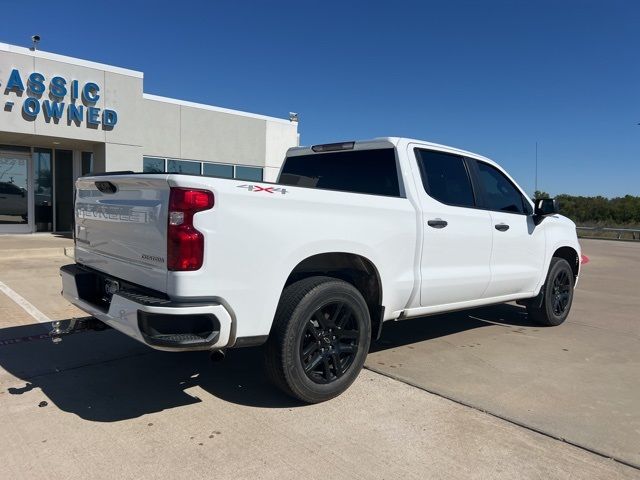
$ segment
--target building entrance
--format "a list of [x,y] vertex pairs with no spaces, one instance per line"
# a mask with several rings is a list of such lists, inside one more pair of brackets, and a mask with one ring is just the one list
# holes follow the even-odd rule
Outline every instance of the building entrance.
[[0,146],[0,233],[59,232],[70,232],[73,228],[73,201],[74,179],[80,166],[74,164],[74,155],[72,150]]
[[30,205],[29,186],[31,177],[30,173],[31,161],[30,149],[26,150],[2,148],[0,152],[0,232],[7,233],[24,233],[32,231],[30,223],[32,219],[29,215]]

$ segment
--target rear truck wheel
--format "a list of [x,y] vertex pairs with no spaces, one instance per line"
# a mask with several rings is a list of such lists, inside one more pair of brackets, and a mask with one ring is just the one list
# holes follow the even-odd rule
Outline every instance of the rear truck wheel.
[[308,403],[316,403],[328,400],[344,392],[355,380],[362,368],[369,349],[371,337],[371,322],[368,307],[363,297],[355,287],[344,281],[329,277],[315,276],[298,281],[285,288],[276,312],[273,325],[265,349],[265,363],[268,376],[275,385],[289,395]]
[[542,288],[543,299],[539,305],[528,305],[527,310],[530,317],[536,322],[542,325],[549,326],[556,326],[562,324],[568,316],[572,304],[574,289],[574,277],[573,272],[569,264],[564,258],[553,257],[551,261],[549,269],[545,283]]

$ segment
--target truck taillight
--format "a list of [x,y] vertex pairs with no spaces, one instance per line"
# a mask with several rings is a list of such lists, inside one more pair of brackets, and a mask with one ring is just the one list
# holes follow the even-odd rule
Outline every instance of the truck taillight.
[[193,217],[195,213],[210,209],[214,206],[214,196],[212,192],[205,190],[172,187],[170,191],[167,242],[167,269],[173,271],[189,271],[198,270],[203,265],[204,249],[204,235],[193,226]]

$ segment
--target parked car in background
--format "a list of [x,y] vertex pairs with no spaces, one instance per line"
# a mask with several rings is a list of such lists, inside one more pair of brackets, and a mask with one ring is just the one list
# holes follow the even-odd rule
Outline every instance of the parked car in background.
[[19,217],[22,219],[26,219],[28,210],[28,199],[26,190],[10,182],[0,182],[0,216]]

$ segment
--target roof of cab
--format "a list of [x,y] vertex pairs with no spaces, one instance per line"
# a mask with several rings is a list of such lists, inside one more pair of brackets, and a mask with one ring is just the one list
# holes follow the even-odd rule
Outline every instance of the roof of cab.
[[[351,141],[346,141],[343,143],[354,143],[353,150],[361,150],[383,148],[398,147],[403,145],[406,146],[414,144],[428,148],[469,157],[479,159],[495,164],[494,161],[481,155],[454,147],[421,140],[404,137],[379,137],[374,139]],[[313,154],[321,154],[324,152],[316,152],[311,149],[315,146],[305,146],[293,147],[288,150],[287,156],[295,156]]]

